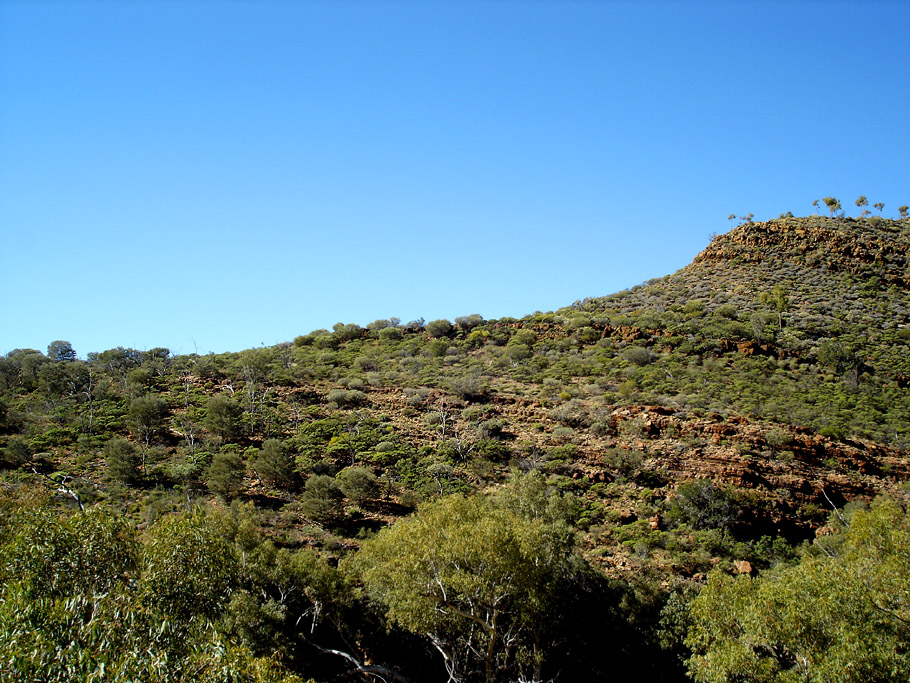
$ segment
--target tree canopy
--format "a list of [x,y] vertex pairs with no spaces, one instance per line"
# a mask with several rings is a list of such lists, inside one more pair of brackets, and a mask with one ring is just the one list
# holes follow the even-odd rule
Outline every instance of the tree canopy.
[[427,636],[443,657],[451,680],[498,680],[502,674],[524,670],[539,671],[543,656],[543,639],[547,611],[551,606],[559,579],[569,571],[570,537],[556,526],[539,520],[525,519],[483,497],[452,495],[421,507],[416,514],[384,530],[366,544],[354,561],[370,596],[383,605],[390,620],[409,631]]
[[685,643],[693,653],[688,661],[690,674],[698,683],[724,683],[731,681],[782,683],[801,681],[823,681],[835,683],[858,683],[866,681],[907,681],[910,673],[910,515],[892,499],[878,499],[868,511],[856,511],[841,532],[819,539],[816,550],[807,554],[799,564],[766,573],[759,578],[734,577],[715,571],[690,608],[691,623]]

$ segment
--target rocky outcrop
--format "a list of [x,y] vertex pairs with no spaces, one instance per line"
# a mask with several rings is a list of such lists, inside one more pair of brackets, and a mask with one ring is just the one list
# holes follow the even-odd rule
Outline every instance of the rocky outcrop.
[[693,264],[724,260],[737,260],[747,262],[760,262],[770,259],[780,259],[805,263],[837,272],[865,276],[874,273],[887,286],[907,287],[910,282],[910,223],[876,218],[831,218],[812,216],[801,218],[784,218],[766,222],[746,223],[723,235],[716,237],[706,249],[694,259]]

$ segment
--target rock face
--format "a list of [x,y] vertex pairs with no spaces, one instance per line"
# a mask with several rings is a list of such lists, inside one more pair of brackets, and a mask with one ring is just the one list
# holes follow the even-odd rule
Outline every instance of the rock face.
[[910,280],[910,224],[906,221],[890,221],[874,218],[857,219],[849,218],[825,218],[817,217],[786,218],[760,223],[746,223],[714,239],[707,249],[695,258],[694,263],[737,259],[741,261],[757,263],[770,259],[783,259],[802,263],[836,272],[862,276],[875,274],[887,286],[907,287]]
[[734,564],[734,569],[735,573],[740,574],[751,574],[753,570],[751,563],[747,561],[736,561]]
[[671,480],[705,479],[754,490],[771,498],[780,497],[785,492],[790,504],[797,506],[808,504],[830,507],[829,498],[839,505],[851,498],[870,498],[893,489],[910,477],[910,465],[903,451],[875,444],[848,440],[838,441],[798,428],[783,428],[779,425],[752,421],[740,416],[727,418],[669,414],[662,406],[626,406],[613,411],[612,416],[618,432],[631,433],[623,429],[623,423],[634,425],[638,438],[618,439],[613,443],[642,453],[649,467],[665,472]]

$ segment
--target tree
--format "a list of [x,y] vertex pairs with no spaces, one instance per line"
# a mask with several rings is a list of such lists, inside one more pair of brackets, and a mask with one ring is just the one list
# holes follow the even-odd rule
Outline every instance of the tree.
[[308,478],[305,485],[305,490],[300,502],[300,506],[303,513],[307,518],[321,524],[328,524],[334,522],[340,515],[342,511],[342,491],[334,478],[327,475],[313,475]]
[[855,203],[857,207],[863,209],[861,216],[865,216],[869,214],[869,211],[864,208],[869,204],[867,197],[864,194],[857,199]]
[[902,219],[907,219],[910,214],[910,206],[906,205],[898,207],[899,214]]
[[286,487],[293,485],[295,474],[295,462],[294,455],[280,439],[269,439],[264,442],[261,450],[251,461],[251,468],[264,480],[273,485]]
[[128,485],[133,485],[139,481],[139,470],[142,463],[142,457],[135,445],[126,439],[119,437],[114,437],[106,443],[103,452],[105,459],[106,475],[112,479]]
[[155,523],[143,548],[138,586],[146,601],[162,613],[182,619],[188,619],[196,614],[212,618],[217,616],[220,607],[226,602],[238,574],[237,558],[218,517],[199,511],[191,513],[164,517]]
[[215,454],[206,474],[206,484],[211,491],[227,502],[239,495],[245,470],[240,454],[230,450],[226,450]]
[[484,323],[484,320],[482,316],[478,314],[472,314],[467,316],[460,316],[455,318],[455,324],[464,332],[469,332],[474,328]]
[[149,448],[152,439],[162,428],[169,411],[167,403],[160,396],[150,394],[145,396],[141,396],[132,400],[128,412],[129,416],[137,428],[137,433],[141,446],[141,464],[144,473],[147,468],[147,461]]
[[[0,522],[0,666],[0,680],[9,683],[92,681],[147,681],[151,683],[212,683],[230,681],[252,683],[304,683],[275,663],[253,657],[250,651],[221,632],[223,608],[242,575],[226,520],[204,513],[164,516],[141,538],[126,518],[95,506],[73,514],[64,514],[45,505],[26,505],[5,510]],[[307,579],[298,572],[293,578]]]
[[47,350],[47,357],[51,360],[56,362],[65,361],[76,361],[77,355],[69,341],[57,340],[50,343]]
[[206,406],[206,414],[204,420],[205,427],[225,440],[229,440],[238,433],[243,409],[237,401],[225,394],[219,394],[208,399]]
[[428,322],[425,329],[428,335],[433,338],[446,337],[450,335],[453,329],[453,325],[449,320],[443,319],[439,319]]
[[71,361],[61,361],[44,363],[37,369],[38,389],[49,398],[79,398],[86,393],[86,389],[91,383],[91,371],[85,364]]
[[147,447],[150,443],[152,438],[163,426],[169,411],[166,401],[157,395],[145,395],[132,400],[128,412],[129,416],[136,426],[139,439],[143,441]]
[[379,492],[376,476],[368,468],[361,466],[354,466],[343,469],[336,477],[343,495],[359,505],[378,496]]
[[813,208],[814,206],[816,210],[816,215],[818,215],[819,209],[820,204],[818,199],[812,201]]
[[347,342],[359,339],[363,336],[364,330],[363,328],[356,324],[345,324],[338,322],[333,327],[333,331],[336,339],[343,342]]
[[695,530],[712,529],[730,530],[739,517],[740,507],[734,496],[727,490],[719,488],[706,480],[694,480],[680,485],[675,493],[669,501],[667,517],[670,522],[678,524],[686,524]]
[[834,216],[835,212],[841,210],[841,205],[838,199],[831,197],[826,197],[821,200],[825,203],[832,216]]
[[522,676],[525,672],[538,681],[544,656],[544,630],[554,606],[553,597],[560,578],[568,572],[572,537],[539,520],[524,519],[485,498],[453,495],[421,507],[414,515],[380,531],[351,562],[371,597],[384,605],[388,619],[411,632],[426,636],[443,657],[450,681],[458,681],[473,673],[490,683],[502,674]]
[[880,216],[884,208],[885,204],[880,202],[878,203],[873,204],[873,207],[878,210]]
[[368,324],[366,329],[372,332],[378,332],[382,330],[387,328],[392,327],[391,321],[387,319],[378,319]]
[[690,675],[700,683],[725,683],[732,680],[777,683],[796,681],[829,681],[843,683],[907,681],[910,676],[910,516],[896,501],[879,498],[868,511],[856,511],[846,527],[804,557],[800,564],[770,571],[755,579],[745,576],[733,578],[718,571],[712,572],[707,585],[689,606],[689,628],[685,640],[692,653],[688,661]]
[[787,288],[781,285],[776,285],[768,292],[762,292],[759,297],[760,303],[774,310],[778,314],[779,329],[782,330],[782,314],[790,309],[790,305],[789,294]]
[[[31,446],[26,438],[20,435],[12,435],[7,438],[5,447],[0,450],[0,467],[9,467],[13,468],[18,467],[30,460],[32,452]],[[0,426],[2,426],[2,419],[5,406],[0,402]]]

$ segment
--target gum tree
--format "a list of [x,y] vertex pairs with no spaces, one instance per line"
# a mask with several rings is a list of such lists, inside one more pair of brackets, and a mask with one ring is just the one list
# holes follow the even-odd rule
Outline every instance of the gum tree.
[[420,508],[416,514],[384,530],[365,544],[352,563],[371,597],[385,607],[387,618],[404,629],[426,637],[443,657],[450,681],[476,676],[489,683],[509,675],[531,674],[538,681],[544,656],[544,629],[554,609],[556,587],[569,570],[571,540],[561,527],[538,520],[523,518],[485,498],[452,495]]
[[711,574],[707,585],[689,606],[689,629],[685,641],[692,654],[688,661],[689,673],[697,683],[725,683],[732,680],[777,683],[796,681],[826,681],[845,683],[907,681],[910,674],[910,515],[895,501],[880,498],[869,510],[855,513],[841,533],[826,537],[797,565],[769,572],[758,578],[729,576],[717,571]]

